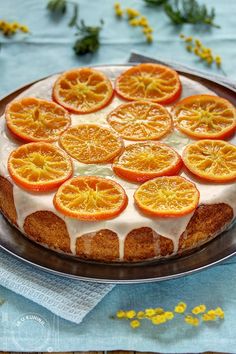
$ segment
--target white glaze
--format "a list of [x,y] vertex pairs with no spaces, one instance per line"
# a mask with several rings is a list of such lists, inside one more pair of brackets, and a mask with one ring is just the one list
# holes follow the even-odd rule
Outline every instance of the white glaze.
[[[55,210],[53,203],[53,198],[55,191],[48,193],[31,193],[20,188],[14,184],[9,176],[7,169],[8,154],[20,144],[13,139],[7,131],[4,116],[0,121],[0,175],[8,178],[13,184],[13,192],[17,215],[17,221],[19,228],[23,231],[24,220],[27,216],[37,211],[44,210],[51,211],[62,218],[65,222],[70,236],[72,253],[75,254],[76,248],[76,239],[82,235],[86,234],[90,234],[102,229],[108,229],[116,233],[119,237],[120,253],[120,259],[123,259],[124,251],[124,244],[126,236],[131,230],[146,227],[152,228],[155,234],[162,235],[172,240],[174,245],[174,254],[178,249],[179,236],[184,232],[193,214],[189,214],[183,217],[173,218],[154,218],[148,217],[140,213],[135,206],[133,200],[133,195],[137,187],[137,185],[125,181],[115,176],[109,164],[99,165],[87,165],[73,160],[74,166],[74,175],[96,175],[113,179],[119,182],[125,189],[129,199],[128,207],[117,217],[113,219],[100,222],[84,222],[64,216]],[[228,184],[221,184],[199,183],[199,181],[194,180],[200,192],[200,203],[209,204],[224,202],[231,206],[236,216],[236,188],[234,183]],[[114,108],[123,101],[115,97],[109,106],[93,114],[79,115],[72,115],[72,125],[88,122],[104,125],[108,125],[106,121],[106,115]],[[51,98],[52,86],[58,76],[55,75],[34,85],[30,88],[22,93],[19,97],[23,97],[30,96],[49,99]],[[161,140],[167,143],[181,153],[184,147],[192,140],[176,130]],[[203,93],[214,94],[203,86],[185,77],[181,77],[183,88],[182,97]],[[99,68],[112,79],[125,69],[124,67],[118,68]],[[184,170],[181,175],[193,180],[193,177],[188,176]],[[236,143],[235,136],[230,142]],[[133,142],[124,141],[126,145]]]

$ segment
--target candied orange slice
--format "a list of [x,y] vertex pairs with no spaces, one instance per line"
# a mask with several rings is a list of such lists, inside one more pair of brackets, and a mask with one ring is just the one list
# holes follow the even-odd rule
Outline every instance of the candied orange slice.
[[185,215],[190,213],[197,207],[199,200],[199,192],[194,184],[185,178],[178,176],[165,176],[155,178],[144,183],[137,189],[134,195],[135,202],[141,211],[152,216],[167,217],[176,217]]
[[135,182],[142,182],[146,181],[155,177],[162,176],[173,175],[177,174],[180,170],[182,166],[182,161],[180,156],[173,149],[166,145],[161,143],[148,142],[144,143],[138,143],[127,146],[122,154],[117,158],[115,160],[112,167],[115,173],[119,176],[128,180]]
[[13,180],[20,186],[29,190],[41,192],[50,190],[56,188],[60,185],[72,175],[72,163],[70,158],[64,151],[49,143],[41,142],[35,142],[22,145],[11,153],[8,160],[8,170]]
[[113,95],[113,89],[110,80],[100,71],[90,68],[77,68],[64,72],[56,81],[53,90],[53,96],[56,101],[67,109],[77,113],[88,113],[97,111],[107,105],[110,101]]
[[123,148],[123,142],[121,138],[114,132],[110,129],[94,124],[81,124],[81,125],[70,127],[66,132],[61,135],[60,139],[60,143],[63,149],[67,151],[69,155],[81,162],[89,164],[109,162],[121,152]]
[[233,105],[227,100],[217,96],[205,95],[194,95],[186,98],[177,103],[173,109],[173,113],[177,128],[189,136],[200,139],[224,139],[233,133],[236,128],[236,111]]
[[120,105],[109,114],[107,118],[108,122],[119,134],[121,136],[125,139],[130,140],[152,140],[159,139],[165,135],[171,130],[172,126],[172,120],[170,115],[168,111],[162,106],[158,104],[146,101],[137,101]]
[[127,195],[122,187],[116,182],[109,179],[93,176],[80,176],[71,179],[64,183],[58,190],[54,198],[54,205],[57,210],[63,214],[80,220],[93,221],[103,220],[113,218],[121,213],[126,208],[128,201]]
[[15,136],[27,142],[40,141],[49,142],[56,141],[61,133],[65,131],[69,126],[71,121],[68,113],[64,108],[53,102],[36,98],[27,97],[16,101],[12,101],[7,107],[5,115],[8,128]]
[[174,101],[180,96],[181,90],[181,84],[177,72],[170,68],[162,65],[149,63],[143,63],[145,64],[140,64],[129,69],[122,73],[116,80],[115,89],[118,95],[125,99],[130,101],[143,99],[152,101],[158,103],[166,104],[170,103]]
[[236,179],[236,146],[224,141],[220,140],[207,140],[201,140],[187,146],[183,153],[183,161],[186,166],[191,172],[197,176],[210,181],[223,182],[227,182],[232,181]]

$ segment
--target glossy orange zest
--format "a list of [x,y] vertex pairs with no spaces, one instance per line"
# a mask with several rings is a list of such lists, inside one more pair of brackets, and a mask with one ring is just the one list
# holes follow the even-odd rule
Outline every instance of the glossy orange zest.
[[162,143],[146,142],[138,143],[127,146],[122,154],[117,158],[115,160],[112,166],[115,173],[122,178],[126,179],[133,182],[143,182],[158,176],[165,176],[178,174],[182,166],[182,162],[181,158],[178,153],[171,148],[167,145]]
[[124,139],[131,140],[141,141],[142,140],[154,140],[159,139],[168,133],[172,128],[172,120],[170,115],[168,111],[162,106],[156,103],[145,101],[136,101],[120,105],[116,108],[109,114],[107,118],[108,122]]
[[188,145],[185,149],[183,153],[183,159],[184,163],[188,169],[195,175],[206,180],[218,182],[228,182],[236,180],[236,146],[222,140],[207,140],[201,140],[195,143]]
[[236,128],[236,111],[234,106],[227,100],[217,96],[205,95],[196,95],[185,98],[176,104],[172,110],[177,128],[186,134],[194,138],[201,139],[223,139],[233,134]]
[[54,206],[58,211],[67,216],[86,221],[96,221],[110,219],[117,216],[126,208],[128,201],[127,195],[122,187],[118,183],[109,179],[93,176],[80,176],[71,179],[64,183],[58,190],[54,198]]
[[181,92],[181,84],[177,72],[170,68],[162,65],[149,63],[143,63],[145,64],[140,64],[129,69],[122,73],[117,79],[115,85],[115,89],[118,95],[125,99],[130,101],[137,100],[143,100],[143,99],[158,103],[164,104],[168,104],[176,100],[180,96]]
[[69,114],[64,108],[53,102],[41,99],[31,97],[27,97],[19,100],[13,101],[8,105],[5,113],[7,125],[9,129],[15,137],[19,138],[27,142],[40,141],[49,142],[56,141],[59,137],[69,126],[71,122]]
[[69,155],[81,162],[89,164],[98,163],[103,163],[111,161],[115,157],[122,151],[123,147],[123,142],[121,138],[115,132],[110,129],[94,124],[81,124],[81,125],[70,127],[66,132],[61,135],[60,139],[60,143],[64,150],[68,152]]
[[113,95],[113,88],[109,79],[100,71],[90,68],[77,68],[65,72],[61,75],[59,77],[56,81],[53,88],[53,98],[61,105],[73,112],[82,114],[94,112],[106,106],[110,101]]
[[194,184],[185,178],[178,176],[163,177],[157,177],[142,184],[136,191],[134,195],[135,202],[137,206],[142,212],[151,216],[164,217],[179,217],[190,213],[195,210],[199,202],[199,192]]
[[41,142],[36,142],[23,145],[18,148],[11,153],[8,160],[8,170],[14,182],[23,188],[38,192],[48,191],[56,188],[62,184],[66,180],[71,177],[73,171],[71,159],[64,151],[49,143]]

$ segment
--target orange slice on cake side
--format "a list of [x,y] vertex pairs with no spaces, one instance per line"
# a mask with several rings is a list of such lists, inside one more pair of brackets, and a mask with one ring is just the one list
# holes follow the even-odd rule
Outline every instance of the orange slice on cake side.
[[170,68],[162,65],[149,63],[143,63],[135,66],[129,69],[124,72],[116,79],[115,88],[118,95],[125,99],[130,101],[143,99],[158,103],[164,104],[168,104],[176,100],[180,96],[181,92],[181,85],[178,74],[177,72]]
[[31,97],[27,97],[19,100],[13,101],[8,105],[5,113],[7,126],[14,136],[28,142],[40,141],[49,142],[56,141],[61,133],[65,131],[69,126],[71,122],[69,114],[64,108],[53,102],[41,99]]
[[196,95],[185,98],[176,104],[172,110],[177,128],[191,137],[199,139],[222,139],[226,138],[236,131],[236,108],[227,100],[218,96],[204,95]]
[[61,75],[59,77],[56,81],[53,88],[53,97],[60,105],[73,112],[81,114],[94,112],[102,108],[108,104],[112,98],[113,94],[113,88],[109,79],[100,71],[90,68],[77,68],[65,72]]
[[168,133],[172,128],[172,120],[170,115],[168,111],[162,106],[156,103],[145,101],[136,101],[120,105],[116,108],[108,115],[107,119],[112,128],[116,130],[122,138],[129,140],[141,141],[142,140],[154,140],[159,139]]
[[195,210],[198,205],[199,199],[199,192],[195,185],[195,184],[184,178],[179,176],[167,176],[163,177],[157,177],[142,184],[136,191],[134,195],[135,202],[138,208],[144,213],[151,216],[164,217],[179,217],[190,213]]
[[166,144],[153,142],[145,142],[141,143],[132,144],[127,146],[122,154],[114,160],[112,167],[115,173],[122,178],[126,179],[133,182],[142,182],[146,181],[155,177],[161,176],[176,175],[180,170],[182,166],[182,160],[178,153],[176,152]]
[[201,178],[209,181],[222,182],[222,183],[236,180],[236,146],[225,141],[221,140],[200,140],[195,143],[188,145],[185,149],[182,157],[185,165],[190,172],[197,176]]
[[71,177],[73,171],[72,166],[72,162],[69,156],[62,150],[52,144],[43,142],[35,142],[22,145],[11,153],[8,160],[8,171],[15,183],[24,188],[29,190],[39,192],[48,191],[58,187],[66,180]]
[[128,201],[127,195],[122,187],[116,182],[112,180],[95,176],[81,176],[70,179],[61,186],[59,188],[54,198],[54,206],[58,211],[67,216],[86,221],[96,221],[110,219],[117,216],[126,208]]
[[110,162],[112,160],[123,150],[123,142],[116,132],[108,128],[94,124],[81,124],[76,126],[70,127],[66,132],[61,135],[60,139],[60,143],[64,150],[71,156],[77,160],[84,163],[90,164]]

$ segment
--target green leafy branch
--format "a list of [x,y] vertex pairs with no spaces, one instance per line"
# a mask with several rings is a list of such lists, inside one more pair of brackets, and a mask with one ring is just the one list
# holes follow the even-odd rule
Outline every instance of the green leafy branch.
[[207,9],[206,5],[201,5],[195,0],[182,0],[181,5],[179,0],[175,0],[173,4],[167,3],[164,6],[165,11],[174,24],[182,24],[186,23],[193,24],[203,24],[213,26],[219,28],[219,26],[214,23],[215,13],[214,7],[210,10]]
[[100,44],[99,39],[99,35],[103,25],[103,20],[100,21],[101,25],[99,26],[86,26],[83,20],[81,20],[79,26],[77,23],[76,27],[79,31],[75,34],[80,37],[76,40],[76,41],[74,45],[74,50],[77,55],[83,55],[89,53],[93,53],[98,49]]
[[170,19],[175,25],[190,24],[197,24],[206,25],[218,28],[221,26],[214,24],[215,12],[215,8],[208,9],[206,5],[202,4],[202,5],[197,2],[197,0],[176,0],[172,1],[168,0],[144,0],[146,4],[153,5],[163,5],[165,11],[167,15]]
[[100,44],[99,36],[102,28],[103,22],[101,19],[101,26],[87,26],[83,19],[78,22],[79,14],[79,8],[78,4],[72,1],[64,0],[50,0],[47,5],[47,9],[53,13],[57,13],[63,15],[67,12],[68,4],[71,4],[73,7],[73,13],[71,18],[67,26],[74,27],[78,30],[76,34],[77,38],[74,44],[73,49],[77,55],[83,55],[89,53],[93,53],[99,48]]

